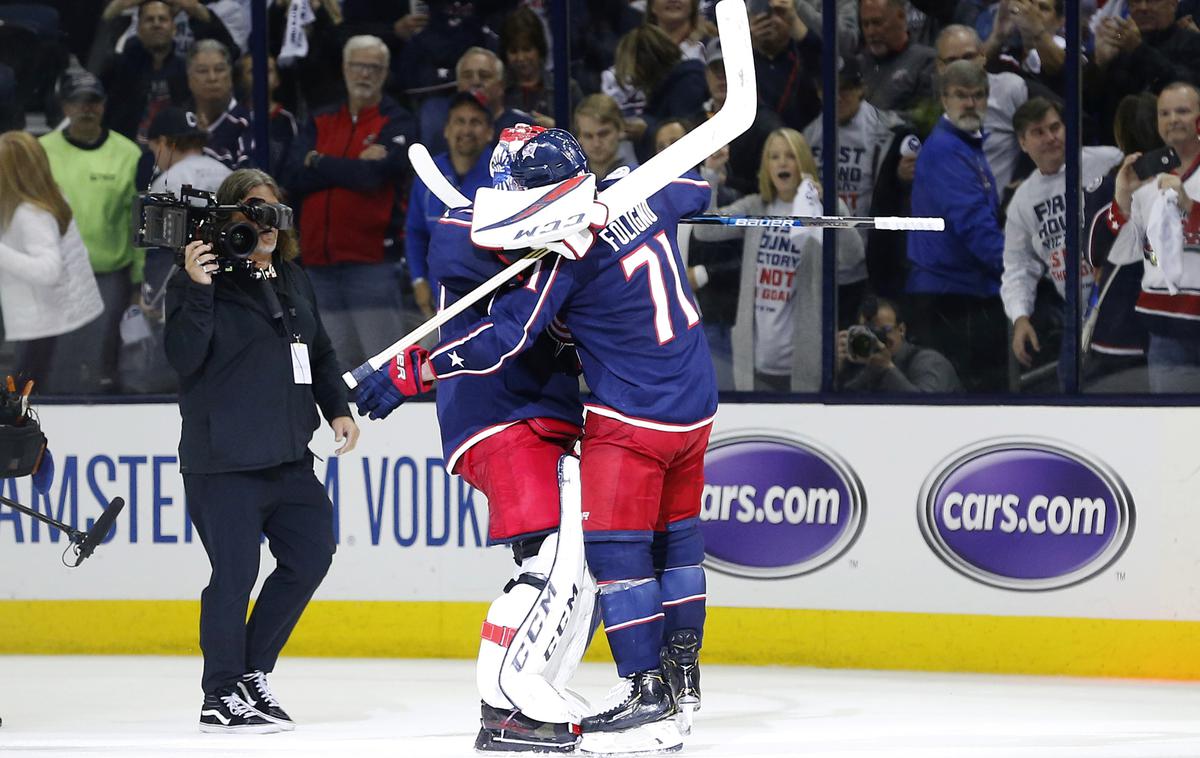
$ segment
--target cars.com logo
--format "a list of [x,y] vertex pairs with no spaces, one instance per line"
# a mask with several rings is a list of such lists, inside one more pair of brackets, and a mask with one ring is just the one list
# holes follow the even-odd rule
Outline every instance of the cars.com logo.
[[1126,487],[1114,471],[1092,456],[1043,440],[1018,438],[993,440],[956,452],[936,468],[922,488],[918,510],[921,529],[930,547],[951,568],[976,581],[1004,589],[1034,591],[1058,589],[1083,582],[1103,571],[1121,556],[1132,536],[1135,521],[1134,504]]
[[809,440],[772,433],[744,433],[711,442],[705,458],[705,480],[700,523],[706,544],[706,566],[727,573],[756,578],[781,578],[810,573],[835,560],[851,546],[862,529],[866,504],[861,482],[845,462],[834,453]]

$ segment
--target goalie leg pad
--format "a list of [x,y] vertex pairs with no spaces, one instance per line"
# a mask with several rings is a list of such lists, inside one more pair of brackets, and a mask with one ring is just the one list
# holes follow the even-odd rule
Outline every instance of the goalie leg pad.
[[518,568],[518,575],[505,595],[493,602],[484,625],[476,679],[483,701],[495,707],[516,707],[532,719],[552,723],[577,722],[588,709],[579,699],[565,691],[565,685],[576,668],[590,638],[595,607],[595,584],[584,563],[578,459],[566,454],[560,458],[558,472],[562,518],[560,532],[547,536],[536,556],[526,559]]

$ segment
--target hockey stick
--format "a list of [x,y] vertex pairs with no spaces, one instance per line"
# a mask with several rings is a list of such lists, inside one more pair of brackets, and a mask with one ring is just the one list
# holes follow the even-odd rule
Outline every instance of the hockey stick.
[[[747,11],[743,0],[721,0],[715,7],[728,87],[727,99],[718,113],[621,179],[599,193],[596,200],[609,207],[609,219],[614,218],[644,201],[750,128],[756,112],[757,92]],[[538,248],[507,267],[420,326],[341,377],[351,389],[408,346],[415,344],[492,292],[501,285],[530,266],[549,251]],[[458,202],[453,195],[442,196],[437,194],[438,179],[433,175],[442,176],[431,161],[423,164],[420,159],[412,165],[427,187],[449,207]]]
[[416,175],[426,186],[432,194],[436,197],[449,209],[454,209],[471,205],[471,201],[449,182],[437,167],[432,158],[427,148],[421,143],[413,143],[408,150],[408,157]]
[[871,228],[883,230],[916,231],[944,231],[945,227],[944,219],[937,217],[848,217],[826,216],[758,216],[702,214],[680,219],[680,224],[720,225],[742,227],[818,227],[841,228]]

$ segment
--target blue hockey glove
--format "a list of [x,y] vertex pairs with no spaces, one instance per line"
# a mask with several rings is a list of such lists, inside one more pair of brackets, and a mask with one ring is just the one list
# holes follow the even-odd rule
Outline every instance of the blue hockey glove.
[[410,397],[430,390],[434,384],[421,378],[422,369],[428,361],[428,351],[415,344],[407,349],[370,375],[359,385],[355,401],[360,416],[365,415],[372,419],[383,419]]

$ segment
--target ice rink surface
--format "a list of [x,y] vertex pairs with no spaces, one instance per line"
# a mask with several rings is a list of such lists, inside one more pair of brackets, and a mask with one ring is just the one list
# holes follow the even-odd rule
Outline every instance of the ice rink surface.
[[[1084,758],[1200,757],[1200,684],[1171,682],[706,666],[703,673],[704,703],[695,730],[680,755],[741,758],[758,756],[976,758],[1076,757]],[[284,658],[271,680],[274,691],[300,725],[295,732],[267,735],[210,735],[198,733],[200,659],[196,658],[146,657],[0,657],[0,753],[4,756],[128,756],[399,756],[417,758],[472,755],[478,712],[471,661]],[[576,678],[578,691],[594,702],[602,701],[616,677],[610,664],[585,664]]]

